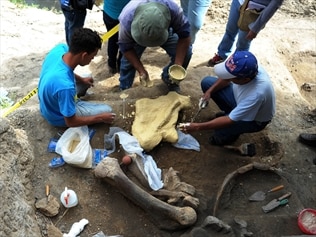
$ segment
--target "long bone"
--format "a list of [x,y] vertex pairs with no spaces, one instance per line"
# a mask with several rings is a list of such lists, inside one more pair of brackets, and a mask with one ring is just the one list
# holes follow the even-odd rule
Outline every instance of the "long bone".
[[184,207],[179,207],[173,206],[158,199],[154,197],[142,189],[128,178],[121,169],[117,159],[109,157],[107,157],[99,163],[95,169],[95,176],[102,179],[118,189],[125,197],[129,199],[144,210],[149,215],[152,220],[159,228],[169,230],[176,230],[191,226],[195,223],[197,219],[197,215],[194,209],[188,206]]

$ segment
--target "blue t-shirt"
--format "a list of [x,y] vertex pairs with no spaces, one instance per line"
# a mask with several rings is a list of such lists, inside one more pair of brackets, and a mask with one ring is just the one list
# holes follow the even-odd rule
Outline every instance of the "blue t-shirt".
[[104,0],[103,9],[106,14],[109,15],[112,19],[117,20],[121,12],[124,7],[130,0]]
[[76,103],[77,99],[76,90],[75,78],[73,70],[64,62],[62,58],[64,54],[68,51],[68,46],[65,44],[57,44],[48,54],[45,59],[43,63],[38,86],[38,95],[40,107],[40,111],[42,115],[48,122],[54,126],[66,126],[65,122],[64,117],[71,117],[75,115],[76,111]]

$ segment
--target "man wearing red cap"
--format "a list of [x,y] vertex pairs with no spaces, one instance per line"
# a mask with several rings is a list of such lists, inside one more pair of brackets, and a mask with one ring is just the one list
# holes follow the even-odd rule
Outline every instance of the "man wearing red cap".
[[214,130],[214,134],[210,137],[209,142],[215,145],[226,145],[232,143],[237,140],[240,135],[244,133],[251,133],[261,131],[269,124],[275,113],[275,93],[268,74],[262,67],[258,65],[256,57],[251,53],[247,51],[237,51],[223,62],[214,66],[214,70],[217,77],[208,76],[203,79],[201,83],[201,87],[204,94],[202,98],[205,102],[212,98],[219,108],[223,111],[221,115],[209,121],[198,123],[184,123],[180,129],[186,132],[190,132],[204,130]]

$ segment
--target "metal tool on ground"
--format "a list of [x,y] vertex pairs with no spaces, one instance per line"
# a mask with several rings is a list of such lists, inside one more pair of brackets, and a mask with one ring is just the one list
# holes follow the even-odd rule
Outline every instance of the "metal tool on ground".
[[201,111],[203,109],[207,107],[209,102],[208,101],[203,99],[204,98],[200,98],[199,102],[198,107],[199,108],[197,112],[193,117],[191,121],[192,122],[194,122],[196,118]]
[[279,185],[271,189],[266,192],[260,191],[258,191],[252,194],[248,199],[250,201],[263,201],[266,197],[266,195],[272,192],[274,192],[280,190],[284,188],[284,185]]
[[231,150],[238,151],[241,155],[246,156],[252,156],[256,155],[256,148],[254,143],[244,143],[239,146],[236,146],[226,145],[223,147]]
[[122,116],[124,120],[126,117],[126,99],[128,96],[128,94],[122,93],[120,96],[120,97],[123,101],[123,107]]
[[288,199],[287,198],[291,196],[291,194],[293,193],[289,192],[276,199],[274,199],[267,204],[263,206],[262,207],[263,212],[267,213],[275,209],[280,206],[284,205],[288,203]]

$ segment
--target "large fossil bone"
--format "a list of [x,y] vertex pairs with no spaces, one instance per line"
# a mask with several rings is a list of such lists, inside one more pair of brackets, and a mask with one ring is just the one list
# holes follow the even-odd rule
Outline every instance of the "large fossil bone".
[[188,206],[184,207],[179,207],[173,206],[158,199],[154,197],[142,189],[128,178],[121,169],[117,159],[109,157],[107,157],[99,163],[95,169],[95,176],[102,179],[118,189],[125,197],[129,199],[137,205],[141,207],[151,218],[156,225],[161,229],[174,230],[181,229],[186,227],[191,226],[195,223],[197,219],[197,215],[194,209]]

